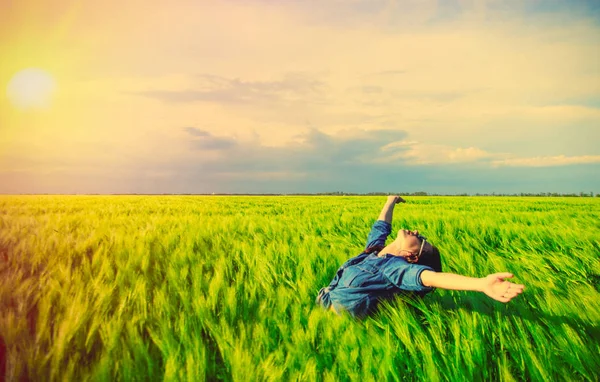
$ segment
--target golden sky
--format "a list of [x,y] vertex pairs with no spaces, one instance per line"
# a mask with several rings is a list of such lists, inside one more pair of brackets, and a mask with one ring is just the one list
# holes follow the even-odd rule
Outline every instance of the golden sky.
[[[594,2],[518,1],[381,1],[377,0],[283,1],[139,1],[3,0],[0,9],[0,193],[41,192],[310,192],[339,190],[369,192],[355,176],[371,177],[375,190],[400,189],[414,192],[414,187],[435,192],[550,191],[569,192],[599,188],[600,148],[600,16]],[[7,97],[7,85],[18,72],[29,67],[43,69],[57,84],[47,108],[20,108]],[[573,188],[555,180],[562,175]]]

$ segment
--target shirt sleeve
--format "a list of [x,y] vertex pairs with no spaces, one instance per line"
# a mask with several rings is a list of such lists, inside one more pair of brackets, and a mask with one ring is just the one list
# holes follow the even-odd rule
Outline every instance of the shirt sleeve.
[[365,249],[376,245],[384,245],[387,238],[391,232],[391,224],[385,221],[381,220],[377,220],[373,225],[369,234],[368,235]]
[[420,276],[423,271],[426,270],[435,271],[430,267],[417,264],[412,264],[401,258],[390,259],[390,261],[384,266],[383,273],[384,275],[393,285],[402,290],[408,291],[425,292],[433,291],[433,287],[428,287],[422,284]]

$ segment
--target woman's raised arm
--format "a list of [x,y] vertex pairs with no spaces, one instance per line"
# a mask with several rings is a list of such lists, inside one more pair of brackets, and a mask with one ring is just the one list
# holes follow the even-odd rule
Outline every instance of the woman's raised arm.
[[399,203],[405,203],[405,200],[399,196],[389,196],[377,220],[387,221],[386,222],[391,224],[393,216],[394,206]]

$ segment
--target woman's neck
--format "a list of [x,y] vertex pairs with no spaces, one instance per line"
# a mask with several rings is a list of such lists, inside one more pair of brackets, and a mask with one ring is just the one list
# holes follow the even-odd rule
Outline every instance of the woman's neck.
[[386,256],[384,255],[389,254],[395,256],[400,256],[400,248],[399,244],[395,241],[384,247],[381,251],[378,252],[378,256],[381,257]]

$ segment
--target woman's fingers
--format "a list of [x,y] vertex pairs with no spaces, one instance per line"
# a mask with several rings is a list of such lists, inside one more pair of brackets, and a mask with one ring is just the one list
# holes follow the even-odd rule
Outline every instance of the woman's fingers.
[[506,303],[510,301],[517,296],[522,293],[523,289],[523,285],[505,282],[501,284],[502,289],[498,290],[495,297],[496,300],[501,302]]
[[521,293],[518,291],[509,291],[504,294],[504,297],[510,298],[514,298],[515,297],[519,294]]
[[513,298],[522,293],[522,288],[514,288],[511,286],[507,291],[503,293],[501,297],[504,299],[508,299],[508,301],[509,301]]
[[506,290],[511,291],[516,291],[514,292],[521,293],[524,289],[524,285],[518,284],[510,284],[508,289]]
[[506,303],[517,296],[522,293],[524,289],[524,285],[512,283],[506,279],[513,277],[514,275],[508,272],[497,273],[488,275],[486,288],[488,288],[486,294],[496,300],[501,302]]

